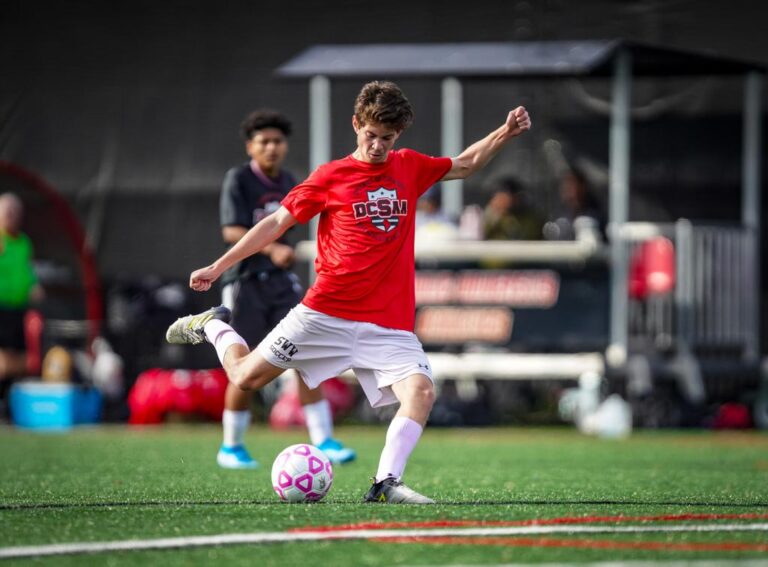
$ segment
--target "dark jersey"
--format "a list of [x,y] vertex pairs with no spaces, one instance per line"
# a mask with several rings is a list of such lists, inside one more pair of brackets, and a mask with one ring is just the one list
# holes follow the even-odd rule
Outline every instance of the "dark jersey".
[[[224,179],[220,200],[220,226],[241,226],[249,229],[262,219],[279,208],[281,201],[296,184],[295,178],[288,172],[282,171],[277,179],[268,178],[263,174],[257,175],[251,167],[250,162],[246,164],[230,169]],[[262,272],[279,270],[265,254],[255,254],[229,269],[222,277],[222,283],[224,284]]]

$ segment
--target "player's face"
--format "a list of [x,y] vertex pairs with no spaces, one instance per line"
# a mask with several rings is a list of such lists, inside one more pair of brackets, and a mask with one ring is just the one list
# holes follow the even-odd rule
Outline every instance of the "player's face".
[[357,150],[355,153],[355,157],[360,160],[369,163],[382,163],[386,161],[389,152],[393,147],[401,132],[389,128],[380,124],[358,124],[356,117],[353,117],[353,127],[357,135]]
[[247,153],[259,166],[267,175],[276,176],[279,172],[282,164],[287,154],[288,148],[287,138],[282,131],[276,128],[266,128],[256,132],[252,138],[246,144],[246,149]]

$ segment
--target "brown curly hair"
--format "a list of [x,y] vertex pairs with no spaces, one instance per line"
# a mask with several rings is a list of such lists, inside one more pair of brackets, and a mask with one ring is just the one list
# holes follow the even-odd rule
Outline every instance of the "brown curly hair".
[[401,90],[395,83],[387,81],[372,81],[363,86],[355,101],[354,110],[354,115],[360,125],[369,124],[379,124],[398,131],[403,131],[413,123],[413,110],[410,103]]

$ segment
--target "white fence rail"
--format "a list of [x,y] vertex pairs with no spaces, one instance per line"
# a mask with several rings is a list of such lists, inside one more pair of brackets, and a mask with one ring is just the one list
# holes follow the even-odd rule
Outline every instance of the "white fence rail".
[[672,224],[627,223],[620,233],[629,248],[630,258],[637,257],[642,245],[655,238],[667,238],[674,245],[674,286],[666,293],[648,293],[643,297],[634,297],[630,300],[628,321],[630,350],[643,345],[663,349],[682,345],[701,355],[725,355],[748,359],[756,357],[758,349],[757,312],[758,308],[757,271],[759,267],[754,263],[756,240],[754,232],[741,226],[710,225],[696,225],[684,219]]

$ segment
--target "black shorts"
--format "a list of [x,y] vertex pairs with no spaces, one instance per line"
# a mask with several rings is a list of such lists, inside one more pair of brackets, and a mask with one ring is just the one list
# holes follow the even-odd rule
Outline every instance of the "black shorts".
[[258,273],[230,284],[232,296],[232,319],[230,324],[246,341],[250,348],[255,348],[261,341],[285,316],[293,307],[299,303],[303,295],[303,290],[295,274],[285,271],[259,272]]
[[23,352],[26,348],[24,330],[24,318],[26,313],[26,309],[10,309],[0,308],[0,349],[5,349]]

